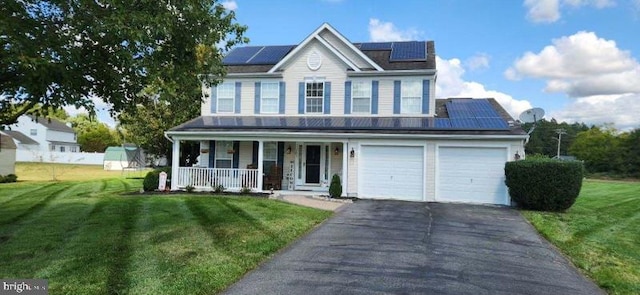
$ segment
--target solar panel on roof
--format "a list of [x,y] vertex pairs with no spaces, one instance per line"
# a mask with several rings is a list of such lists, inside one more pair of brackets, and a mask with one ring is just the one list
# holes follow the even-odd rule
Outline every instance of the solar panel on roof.
[[503,119],[501,118],[476,118],[477,121],[480,128],[491,129],[505,129],[509,127],[508,123]]
[[244,64],[263,48],[263,46],[249,46],[247,47],[239,47],[234,49],[225,56],[222,60],[223,64]]
[[287,44],[287,46],[266,46],[245,63],[249,64],[276,64],[287,54],[295,47]]
[[393,42],[374,42],[372,43],[363,43],[360,45],[360,49],[363,50],[391,50]]
[[426,46],[425,42],[411,41],[407,42],[393,42],[392,50],[390,57],[390,61],[401,61],[422,60],[426,60]]

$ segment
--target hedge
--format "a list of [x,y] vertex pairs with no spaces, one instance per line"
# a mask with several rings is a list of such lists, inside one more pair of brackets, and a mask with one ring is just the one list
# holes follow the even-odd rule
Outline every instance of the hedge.
[[584,175],[584,170],[583,163],[578,161],[563,161],[551,159],[542,159],[538,158],[512,162],[507,162],[505,166],[506,184],[509,189],[509,194],[518,207],[531,210],[548,211],[564,211],[572,206],[576,200],[580,192]]
[[17,176],[14,174],[9,174],[4,176],[0,175],[0,183],[8,183],[17,182]]
[[147,173],[143,181],[143,190],[146,191],[153,191],[157,190],[159,182],[159,176],[161,172],[166,172],[167,174],[167,179],[168,183],[171,178],[171,167],[165,167],[161,168],[158,168],[154,170]]

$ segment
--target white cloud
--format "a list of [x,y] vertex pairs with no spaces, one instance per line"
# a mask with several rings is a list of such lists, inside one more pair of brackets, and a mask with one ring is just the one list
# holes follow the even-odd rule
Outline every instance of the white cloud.
[[462,97],[485,98],[494,98],[510,113],[512,117],[517,118],[520,113],[532,107],[531,103],[526,100],[518,100],[507,94],[494,90],[490,90],[480,83],[472,81],[465,81],[463,78],[465,71],[459,59],[452,59],[446,60],[436,56],[436,61],[438,69],[438,77],[436,85],[436,95],[440,98]]
[[579,98],[561,110],[552,112],[551,111],[550,115],[560,121],[577,122],[584,122],[599,125],[606,123],[614,123],[618,129],[625,130],[640,128],[640,117],[637,115],[640,114],[640,94],[634,94],[617,95],[599,96],[594,96]]
[[527,14],[527,18],[532,21],[538,23],[551,23],[556,21],[560,19],[559,0],[525,0],[524,5],[528,10]]
[[487,54],[483,53],[479,53],[466,60],[465,65],[472,71],[484,69],[488,69],[490,66],[489,67],[490,61],[490,56]]
[[615,41],[599,38],[594,32],[579,32],[571,36],[555,39],[539,53],[527,52],[520,58],[505,72],[505,76],[510,79],[515,80],[528,77],[546,80],[547,84],[545,90],[549,92],[562,92],[571,97],[579,97],[595,95],[623,94],[633,92],[640,92],[640,63],[631,56],[630,52],[619,49]]
[[414,29],[401,30],[396,27],[392,22],[383,22],[375,18],[371,18],[369,21],[369,26],[368,28],[370,37],[370,41],[375,42],[400,41],[415,40],[419,39],[420,33],[418,30]]
[[234,0],[226,0],[221,3],[221,4],[225,9],[233,11],[237,10],[238,6],[236,1]]
[[537,23],[552,23],[558,21],[561,17],[561,8],[563,7],[578,8],[586,6],[590,6],[599,9],[615,6],[615,0],[525,0],[524,5],[527,9],[527,18],[531,21]]
[[546,81],[545,91],[562,93],[575,99],[562,109],[549,114],[556,119],[593,124],[612,122],[620,129],[640,128],[640,63],[627,51],[619,49],[614,41],[601,38],[591,32],[579,32],[571,36],[556,39],[538,53],[528,52],[518,59],[514,63],[504,74],[510,79],[532,78],[541,79]]

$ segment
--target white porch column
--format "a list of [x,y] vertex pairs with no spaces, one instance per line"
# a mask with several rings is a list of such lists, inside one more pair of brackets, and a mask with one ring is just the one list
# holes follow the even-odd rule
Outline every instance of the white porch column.
[[258,148],[258,164],[257,162],[258,168],[258,177],[257,181],[258,189],[256,189],[260,192],[262,191],[263,183],[263,161],[264,147],[264,143],[261,139],[257,142],[259,143]]
[[348,195],[347,189],[348,191],[348,154],[349,154],[347,142],[343,142],[342,153],[343,157],[342,158],[342,175],[341,177],[343,190],[342,191],[342,196],[345,197]]
[[180,140],[176,139],[174,139],[172,149],[173,147],[172,154],[172,163],[171,184],[171,190],[178,190],[178,173],[180,154]]

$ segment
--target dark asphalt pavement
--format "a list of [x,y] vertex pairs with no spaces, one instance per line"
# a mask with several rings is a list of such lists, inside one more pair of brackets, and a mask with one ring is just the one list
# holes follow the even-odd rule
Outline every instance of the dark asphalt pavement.
[[225,294],[472,294],[605,294],[595,284],[584,277],[525,221],[515,209],[457,204],[425,203],[393,201],[359,201],[343,209],[314,231],[246,276],[227,290]]

